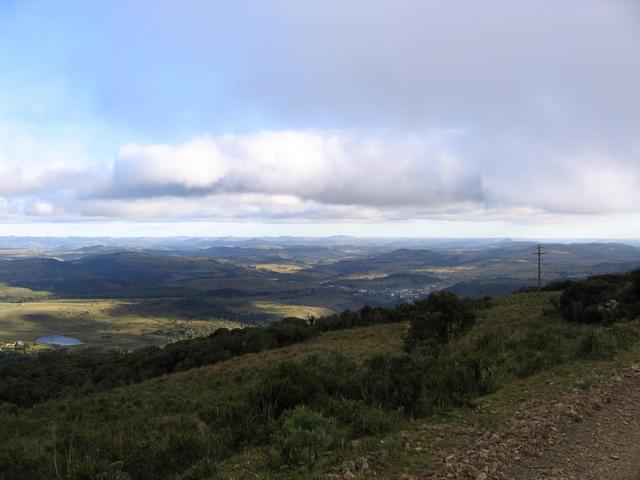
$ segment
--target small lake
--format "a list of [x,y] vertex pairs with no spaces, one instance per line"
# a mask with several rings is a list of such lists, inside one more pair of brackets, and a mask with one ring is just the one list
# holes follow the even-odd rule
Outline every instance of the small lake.
[[59,346],[71,346],[84,344],[80,340],[73,338],[60,335],[50,335],[46,336],[40,337],[35,340],[35,343],[40,344],[52,345]]

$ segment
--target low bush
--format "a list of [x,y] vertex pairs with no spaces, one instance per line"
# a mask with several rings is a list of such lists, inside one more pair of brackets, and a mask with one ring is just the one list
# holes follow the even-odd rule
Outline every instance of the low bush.
[[401,409],[407,414],[413,414],[419,403],[424,384],[424,373],[417,362],[412,356],[406,354],[393,356],[375,356],[368,360],[365,365],[366,369],[363,378],[363,387],[367,402],[377,407],[388,409]]
[[283,415],[280,429],[272,438],[272,443],[278,453],[281,462],[291,465],[305,465],[311,469],[321,453],[327,449],[333,444],[334,427],[333,422],[317,411],[304,405],[300,405]]
[[[215,461],[208,457],[203,457],[181,474],[176,477],[176,480],[215,480],[219,478],[218,469]],[[112,479],[116,480],[120,479]]]
[[349,433],[354,437],[383,433],[391,430],[401,422],[400,416],[390,411],[368,405],[363,400],[342,399],[331,398],[325,406],[324,410],[326,414],[335,419],[349,428]]
[[609,325],[626,319],[630,320],[640,316],[640,269],[626,274],[616,274],[595,276],[583,281],[571,283],[564,291],[560,299],[560,310],[565,320],[578,323]]
[[314,369],[307,369],[303,364],[291,361],[283,361],[267,372],[249,393],[249,401],[263,416],[278,418],[283,411],[292,409],[300,404],[313,402],[322,393],[322,382]]
[[579,358],[596,359],[609,359],[613,358],[618,347],[618,343],[615,337],[608,329],[600,327],[595,327],[590,329],[582,338],[577,349],[577,355]]
[[466,357],[460,354],[453,355],[446,353],[428,361],[425,370],[425,378],[424,387],[425,391],[424,406],[427,412],[468,405],[473,399],[490,391],[492,386],[490,369],[482,366],[473,356]]
[[410,316],[410,329],[405,340],[405,350],[410,352],[424,342],[433,341],[440,344],[445,344],[464,334],[475,322],[475,312],[471,307],[470,301],[463,300],[450,292],[443,291],[430,294],[425,300],[415,301],[416,311]]

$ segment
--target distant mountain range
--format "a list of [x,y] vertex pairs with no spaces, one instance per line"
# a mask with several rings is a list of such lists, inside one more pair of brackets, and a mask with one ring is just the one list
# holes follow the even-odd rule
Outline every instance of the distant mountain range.
[[[438,248],[394,248],[399,244],[419,243],[419,240],[364,240],[347,237],[333,237],[328,239],[308,239],[306,243],[299,239],[123,239],[22,239],[0,239],[4,261],[0,262],[0,282],[8,285],[46,291],[65,297],[145,297],[184,296],[219,291],[268,296],[334,296],[363,295],[360,302],[393,302],[397,295],[421,295],[430,289],[450,288],[465,294],[475,296],[489,292],[502,293],[536,283],[535,242],[471,240],[422,240]],[[579,278],[592,274],[624,271],[640,266],[640,248],[622,243],[592,243],[550,243],[544,245],[543,273],[545,282],[560,278]]]

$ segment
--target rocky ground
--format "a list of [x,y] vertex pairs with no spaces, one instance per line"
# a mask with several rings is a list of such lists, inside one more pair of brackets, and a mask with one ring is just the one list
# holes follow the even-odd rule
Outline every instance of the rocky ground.
[[527,480],[547,479],[562,480],[625,480],[640,479],[640,365],[634,364],[590,385],[584,383],[574,386],[560,396],[538,397],[524,403],[506,423],[504,428],[488,430],[470,428],[467,437],[472,439],[456,449],[443,449],[435,455],[437,460],[433,469],[417,476],[403,476],[419,480],[442,479],[472,479],[479,480],[502,479]]

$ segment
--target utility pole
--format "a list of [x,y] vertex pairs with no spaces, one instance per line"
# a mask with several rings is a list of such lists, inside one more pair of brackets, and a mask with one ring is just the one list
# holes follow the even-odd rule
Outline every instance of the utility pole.
[[541,273],[541,257],[547,253],[543,252],[543,248],[541,244],[540,243],[537,247],[537,251],[533,254],[538,257],[537,261],[538,265],[538,290],[540,293],[542,288]]

